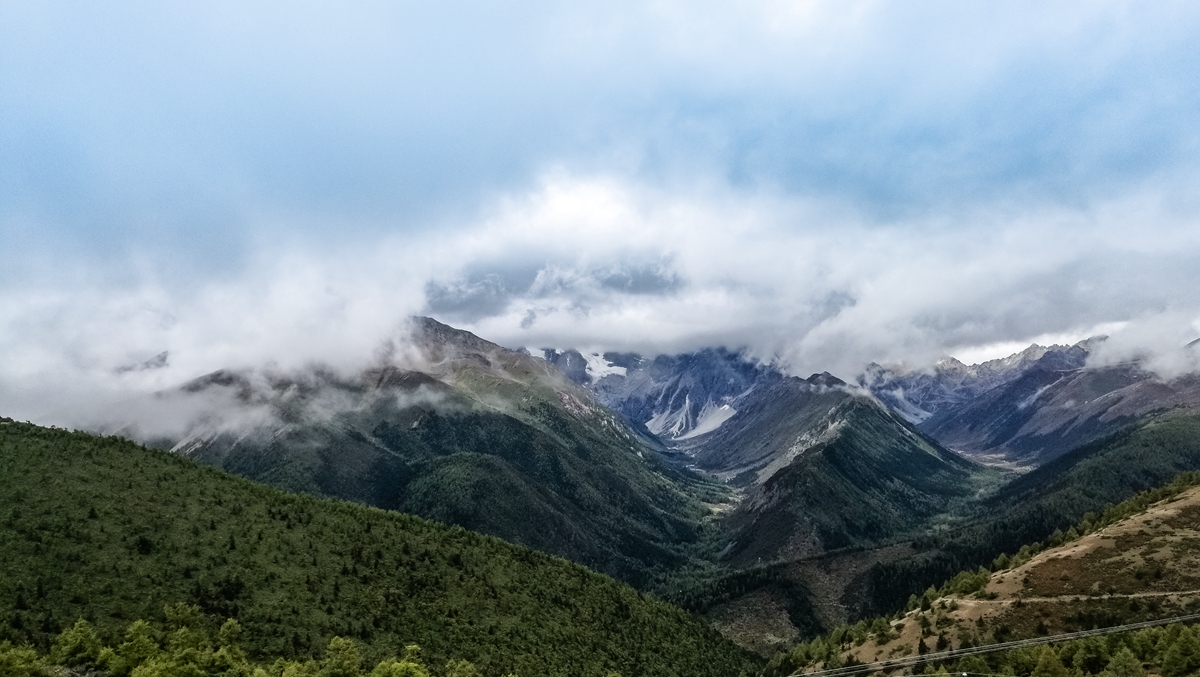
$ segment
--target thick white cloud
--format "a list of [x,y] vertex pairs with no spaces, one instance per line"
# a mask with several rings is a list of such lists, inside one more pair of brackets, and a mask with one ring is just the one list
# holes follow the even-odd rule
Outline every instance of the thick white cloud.
[[[766,358],[778,357],[798,372],[830,369],[848,375],[870,360],[927,362],[955,349],[1006,341],[1046,340],[1050,334],[1085,336],[1087,331],[1114,331],[1175,312],[1177,323],[1200,315],[1200,231],[1195,220],[1172,215],[1151,197],[1100,204],[1085,212],[1035,209],[1027,212],[962,214],[976,226],[963,229],[955,219],[924,219],[879,223],[851,213],[773,196],[736,194],[712,189],[691,194],[657,194],[609,181],[587,181],[558,175],[523,202],[512,203],[470,236],[474,255],[465,251],[467,277],[479,277],[489,261],[544,260],[532,284],[496,299],[491,315],[467,322],[480,333],[511,345],[543,345],[651,351],[692,349],[711,344],[741,345]],[[665,283],[644,293],[605,283],[616,269],[649,271]],[[447,269],[450,280],[461,271]]]
[[[903,361],[919,366],[951,351],[1111,330],[1115,336],[1103,359],[1152,354],[1151,365],[1176,374],[1190,363],[1171,354],[1200,330],[1200,223],[1172,214],[1154,199],[1115,201],[1083,211],[1060,210],[961,215],[988,226],[965,229],[947,218],[878,223],[856,213],[771,194],[740,192],[715,186],[688,192],[651,190],[614,179],[555,172],[532,192],[499,200],[471,223],[439,233],[420,233],[338,248],[260,243],[245,274],[183,286],[149,282],[84,288],[75,283],[0,298],[0,402],[9,412],[49,417],[92,400],[112,400],[171,385],[216,369],[274,365],[284,370],[319,361],[347,371],[364,367],[410,313],[425,312],[506,345],[656,352],[689,350],[711,345],[743,346],[764,359],[777,359],[801,375],[826,369],[850,377],[868,361]],[[164,351],[171,352],[168,368],[119,373],[114,370]]]
[[[0,3],[0,338],[0,410],[38,417],[169,385],[217,368],[322,361],[344,370],[361,366],[409,313],[426,312],[505,344],[657,352],[726,344],[781,360],[799,373],[828,369],[847,377],[868,360],[925,363],[946,352],[981,355],[1005,345],[1115,327],[1110,357],[1170,354],[1200,316],[1200,90],[1196,89],[1200,9],[1188,4],[1070,3],[840,2],[457,3],[125,5],[95,9],[67,3]],[[165,350],[171,353],[165,369],[113,373]],[[1187,369],[1187,359],[1163,358],[1162,371]]]

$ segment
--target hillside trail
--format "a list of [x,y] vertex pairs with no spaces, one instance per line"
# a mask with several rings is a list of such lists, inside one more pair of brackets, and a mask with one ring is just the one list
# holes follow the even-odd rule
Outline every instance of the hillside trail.
[[1023,597],[1016,599],[1002,599],[992,600],[976,599],[959,601],[960,606],[971,605],[1011,605],[1017,602],[1058,602],[1139,598],[1200,595],[1200,588],[1191,590],[1145,592],[1124,594],[1115,594],[1107,593],[1099,595],[1085,594],[1053,596],[1039,596]]

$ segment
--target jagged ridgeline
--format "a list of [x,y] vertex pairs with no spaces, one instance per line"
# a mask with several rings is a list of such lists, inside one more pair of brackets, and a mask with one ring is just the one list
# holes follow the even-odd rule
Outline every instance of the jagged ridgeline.
[[161,622],[165,604],[196,604],[216,623],[235,617],[244,629],[244,647],[254,659],[319,657],[333,636],[349,637],[360,646],[364,663],[402,654],[406,645],[418,643],[432,666],[452,658],[473,661],[485,674],[558,675],[732,675],[756,669],[756,660],[680,610],[570,562],[472,532],[382,510],[273,489],[120,438],[95,436],[6,421],[0,424],[0,639],[47,648],[57,634],[81,617],[93,623],[106,641],[137,618]]

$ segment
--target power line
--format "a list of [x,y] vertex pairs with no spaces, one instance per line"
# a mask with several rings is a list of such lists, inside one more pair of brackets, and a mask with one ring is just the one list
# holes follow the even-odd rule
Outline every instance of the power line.
[[1130,631],[1174,623],[1200,620],[1200,613],[1169,618],[1152,620],[1129,624],[1006,642],[967,648],[962,648],[920,655],[811,672],[806,673],[802,672],[794,673],[788,677],[842,677],[906,667],[922,663],[1046,644]]

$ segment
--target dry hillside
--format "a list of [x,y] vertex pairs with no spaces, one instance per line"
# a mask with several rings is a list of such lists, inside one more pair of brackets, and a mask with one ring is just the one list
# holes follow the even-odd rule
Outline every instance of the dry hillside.
[[1021,565],[991,573],[983,590],[967,595],[954,594],[937,597],[891,622],[891,636],[878,643],[875,633],[864,643],[845,652],[844,657],[870,662],[919,652],[922,641],[929,651],[1012,638],[1050,634],[1183,614],[1200,607],[1200,487],[1193,487],[1173,498],[1156,503],[1143,512],[1036,555]]

